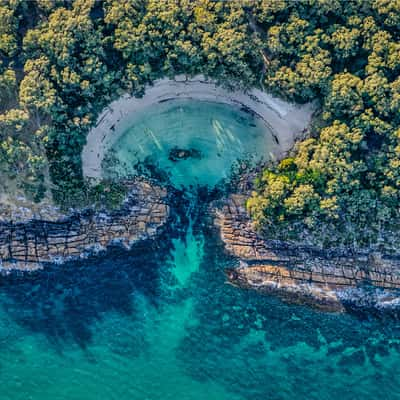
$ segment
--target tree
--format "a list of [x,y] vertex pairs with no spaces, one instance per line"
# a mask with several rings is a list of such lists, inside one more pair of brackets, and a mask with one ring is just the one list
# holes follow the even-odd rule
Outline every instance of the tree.
[[349,28],[345,26],[337,26],[331,35],[327,36],[327,42],[333,46],[334,52],[334,56],[338,59],[343,61],[351,57],[355,57],[359,52],[360,38],[360,33],[359,29],[355,28]]
[[30,111],[35,115],[37,126],[41,127],[41,115],[46,115],[50,116],[55,109],[57,98],[54,86],[47,77],[50,67],[50,62],[46,57],[42,57],[35,60],[28,60],[24,68],[25,75],[20,84],[19,99],[21,106]]
[[12,101],[15,96],[17,87],[16,76],[14,69],[7,68],[4,72],[0,74],[0,109],[5,107]]
[[324,107],[328,116],[335,118],[340,118],[353,117],[358,115],[364,110],[363,91],[363,81],[358,77],[352,74],[344,72],[346,73],[337,74],[332,81],[329,91],[325,99]]

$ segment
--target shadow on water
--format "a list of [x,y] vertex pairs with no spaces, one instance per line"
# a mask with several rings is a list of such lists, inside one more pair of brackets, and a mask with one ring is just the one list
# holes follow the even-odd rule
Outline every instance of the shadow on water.
[[67,263],[63,265],[49,265],[44,270],[28,276],[19,276],[15,274],[0,278],[0,289],[4,309],[15,321],[26,329],[44,334],[55,345],[60,345],[65,341],[73,341],[85,348],[92,337],[91,324],[102,318],[105,312],[114,311],[135,318],[135,304],[132,300],[135,294],[139,293],[156,305],[159,294],[159,267],[165,257],[165,248],[157,245],[157,243],[146,242],[136,246],[129,252],[115,248],[91,260]]

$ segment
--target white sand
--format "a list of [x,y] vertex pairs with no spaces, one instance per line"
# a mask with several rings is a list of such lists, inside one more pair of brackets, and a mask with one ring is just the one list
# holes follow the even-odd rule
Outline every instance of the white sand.
[[177,76],[174,80],[166,79],[155,81],[153,86],[147,87],[145,94],[141,99],[125,95],[113,102],[100,114],[96,126],[92,128],[87,137],[87,143],[84,147],[82,155],[83,176],[94,178],[101,178],[101,164],[104,156],[129,124],[130,117],[136,112],[140,112],[146,108],[168,99],[190,99],[215,102],[247,107],[260,117],[270,129],[278,142],[276,158],[280,158],[292,148],[296,140],[300,137],[303,130],[309,125],[314,108],[312,104],[298,105],[288,103],[259,90],[254,89],[246,93],[239,91],[230,91],[215,85],[215,83],[200,76],[188,79],[183,76]]

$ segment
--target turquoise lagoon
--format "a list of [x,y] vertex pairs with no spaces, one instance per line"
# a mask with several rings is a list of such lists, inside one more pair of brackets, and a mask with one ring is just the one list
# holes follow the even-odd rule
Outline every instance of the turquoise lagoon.
[[[113,162],[106,163],[105,170],[107,175],[124,177],[137,174],[137,164],[149,164],[166,174],[174,186],[207,185],[211,188],[222,179],[228,178],[238,160],[254,161],[263,159],[268,160],[272,158],[277,147],[277,143],[270,130],[260,118],[256,118],[251,112],[224,104],[189,100],[174,100],[163,102],[143,112],[137,113],[126,123],[109,154]],[[200,156],[174,162],[169,159],[170,151],[174,148],[199,151]]]
[[[29,276],[12,275],[0,279],[0,400],[294,400],[353,400],[400,400],[400,325],[393,317],[368,313],[350,314],[326,314],[304,307],[284,304],[280,300],[230,286],[225,282],[224,269],[234,261],[223,253],[218,239],[205,222],[204,205],[197,195],[194,183],[208,183],[212,186],[229,173],[232,162],[254,148],[251,140],[260,141],[260,132],[268,133],[260,122],[250,115],[229,107],[208,103],[172,103],[158,106],[166,118],[162,124],[155,109],[150,110],[149,127],[161,145],[161,150],[152,138],[149,143],[142,137],[129,137],[136,128],[127,131],[116,144],[116,152],[127,165],[139,138],[144,152],[153,157],[157,153],[159,166],[168,172],[171,180],[177,186],[186,185],[169,231],[155,242],[141,243],[129,252],[116,248],[91,260],[51,266],[39,273]],[[203,156],[196,169],[191,167],[192,159],[170,164],[166,156],[174,135],[180,138],[179,146],[200,146],[197,141],[190,142],[192,128],[198,140],[206,138],[201,149]],[[218,120],[224,136],[230,138],[219,157],[213,146],[218,142],[214,120]],[[159,129],[172,137],[162,138]],[[206,165],[209,161],[215,163],[213,169]]]

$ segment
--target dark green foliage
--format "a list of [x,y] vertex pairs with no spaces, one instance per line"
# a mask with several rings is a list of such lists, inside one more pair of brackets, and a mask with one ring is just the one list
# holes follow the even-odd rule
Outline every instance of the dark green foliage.
[[400,2],[384,0],[367,1],[363,0],[341,1],[304,0],[296,2],[285,1],[286,7],[277,6],[272,15],[264,11],[271,7],[268,1],[260,1],[255,15],[266,33],[266,51],[273,59],[267,72],[266,85],[273,91],[290,99],[303,101],[317,99],[321,101],[323,126],[316,138],[306,140],[298,145],[291,159],[282,161],[280,165],[264,172],[252,197],[248,202],[248,207],[260,229],[267,235],[285,237],[327,245],[342,245],[358,247],[371,246],[397,247],[397,231],[399,220],[400,181],[398,172],[400,164],[399,87],[400,57]]
[[63,209],[67,211],[73,208],[84,208],[89,206],[99,210],[108,209],[113,209],[120,205],[127,193],[127,186],[120,182],[103,180],[99,183],[95,183],[87,181],[78,181],[64,182],[68,187],[53,191],[53,196],[55,200],[61,207]]

